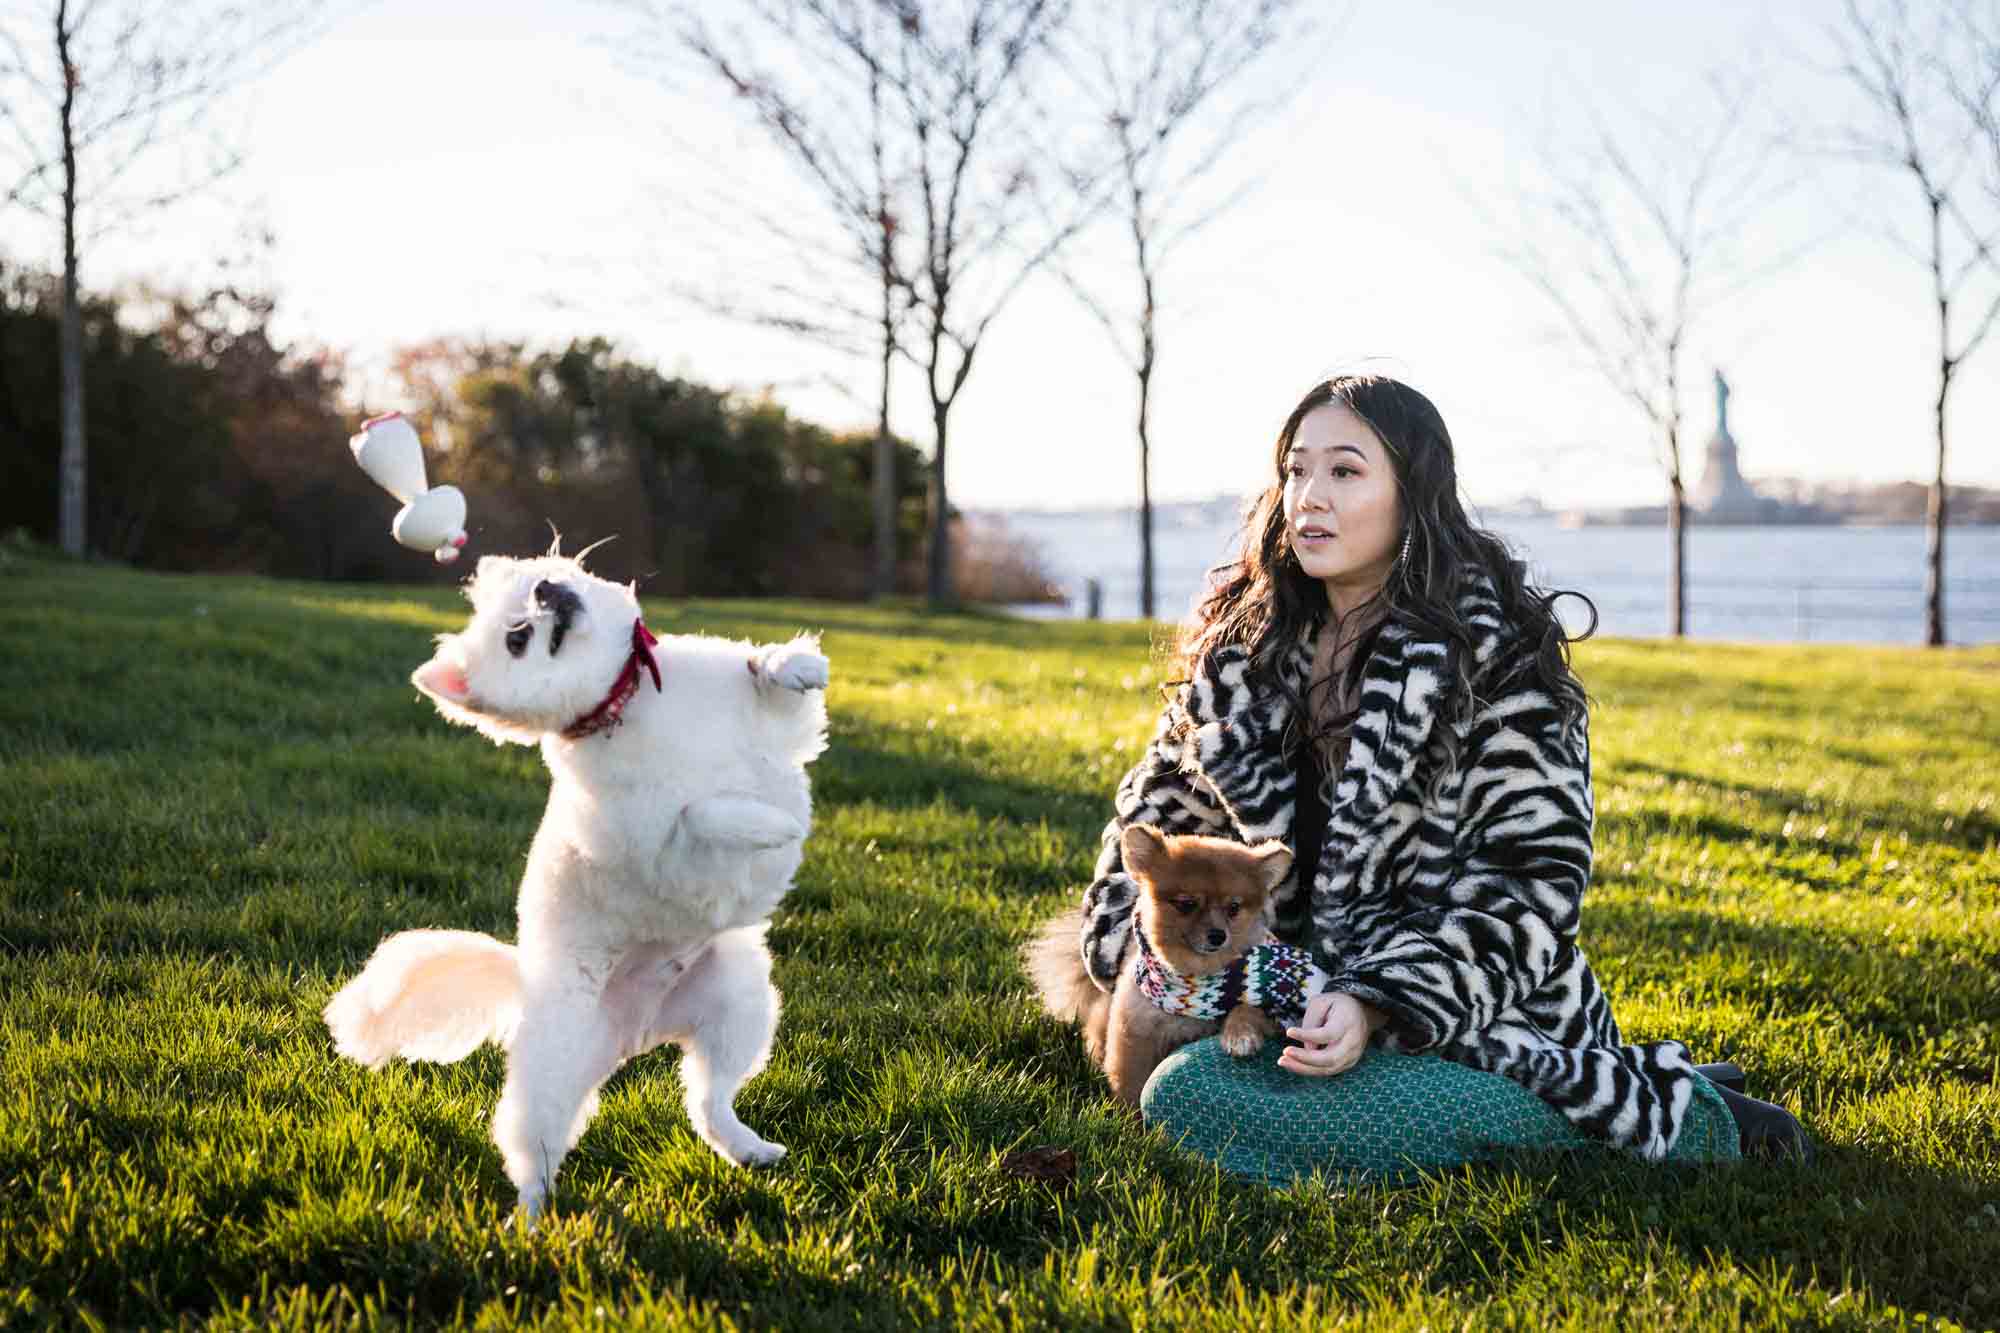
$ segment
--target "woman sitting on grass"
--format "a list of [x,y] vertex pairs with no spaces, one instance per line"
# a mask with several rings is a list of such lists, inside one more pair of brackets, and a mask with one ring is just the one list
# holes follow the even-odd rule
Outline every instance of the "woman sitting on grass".
[[1332,979],[1267,1054],[1237,1061],[1212,1038],[1182,1048],[1156,1070],[1141,1099],[1144,1118],[1236,1173],[1280,1182],[1316,1170],[1379,1177],[1489,1157],[1499,1150],[1608,1144],[1653,1160],[1729,1160],[1746,1154],[1809,1157],[1812,1144],[1791,1114],[1712,1080],[1739,1076],[1728,1066],[1697,1066],[1678,1042],[1626,1045],[1577,942],[1579,905],[1592,862],[1592,809],[1585,691],[1568,667],[1568,639],[1551,606],[1497,537],[1473,527],[1457,495],[1453,449],[1443,419],[1425,397],[1393,379],[1349,375],[1317,385],[1290,414],[1276,442],[1276,479],[1252,511],[1242,560],[1223,570],[1180,640],[1181,684],[1146,754],[1121,783],[1095,879],[1085,895],[1084,962],[1093,982],[1108,991],[1128,959],[1135,888],[1120,864],[1119,836],[1128,822],[1254,841],[1280,837],[1294,850],[1295,876],[1276,894],[1276,934],[1311,950]]

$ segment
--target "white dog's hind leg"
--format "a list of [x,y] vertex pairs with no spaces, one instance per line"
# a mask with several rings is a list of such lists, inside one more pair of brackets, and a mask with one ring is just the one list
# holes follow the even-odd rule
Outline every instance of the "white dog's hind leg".
[[764,942],[765,925],[724,932],[693,963],[659,1009],[657,1040],[674,1040],[684,1051],[681,1069],[689,1118],[696,1133],[721,1155],[743,1166],[767,1165],[778,1161],[787,1149],[757,1135],[737,1117],[732,1103],[742,1084],[765,1066],[777,1025],[780,996],[770,981],[771,959]]
[[509,1050],[506,1082],[493,1122],[493,1136],[530,1223],[538,1216],[552,1188],[560,1163],[595,1113],[597,1088],[619,1064],[622,1053],[600,1019],[598,990],[579,976],[563,987],[540,989],[530,994]]
[[622,1059],[631,1059],[652,1049],[665,1039],[659,1032],[659,1010],[692,959],[677,956],[659,944],[636,946],[621,959],[608,980],[599,1002],[606,1027],[616,1043]]

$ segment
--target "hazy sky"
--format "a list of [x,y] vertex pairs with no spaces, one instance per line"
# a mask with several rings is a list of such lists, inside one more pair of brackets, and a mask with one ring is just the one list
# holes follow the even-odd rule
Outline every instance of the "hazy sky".
[[[1549,124],[1574,130],[1582,102],[1671,114],[1718,62],[1762,64],[1772,104],[1806,125],[1843,114],[1841,85],[1813,72],[1836,0],[1749,5],[1720,0],[1484,5],[1358,0],[1282,120],[1232,155],[1229,168],[1262,184],[1196,240],[1166,280],[1155,420],[1155,495],[1196,496],[1262,484],[1275,431],[1295,398],[1325,373],[1364,363],[1399,373],[1435,398],[1453,429],[1468,492],[1489,502],[1537,491],[1557,501],[1656,501],[1663,486],[1643,455],[1643,427],[1549,334],[1551,313],[1496,255],[1490,216],[1505,217]],[[95,248],[84,277],[97,286],[142,273],[197,282],[234,246],[235,215],[262,219],[277,237],[261,276],[280,296],[283,334],[349,349],[368,368],[396,344],[448,333],[550,340],[603,331],[670,371],[748,388],[769,384],[800,413],[838,426],[866,421],[871,368],[810,358],[792,344],[705,317],[667,293],[670,278],[733,270],[756,236],[720,240],[685,206],[706,167],[678,145],[691,142],[775,199],[790,198],[784,167],[709,85],[667,88],[620,65],[617,8],[552,0],[382,0],[351,15],[248,92],[250,163],[225,191]],[[1771,254],[1807,246],[1801,258],[1717,310],[1690,353],[1691,483],[1713,418],[1710,369],[1720,364],[1732,380],[1731,424],[1748,474],[1879,479],[1927,477],[1935,352],[1925,273],[1864,226],[1871,200],[1910,220],[1913,187],[1824,166],[1767,215],[1750,239]],[[1114,503],[1135,495],[1134,386],[1097,327],[1053,281],[1029,286],[995,325],[953,419],[950,476],[955,500],[968,506]],[[2000,338],[1966,369],[1956,396],[1953,480],[2000,485]],[[898,399],[898,429],[927,444],[929,414],[912,374]],[[0,232],[17,255],[46,243],[14,218]],[[1125,280],[1115,250],[1087,259],[1104,281]],[[860,402],[816,383],[827,372],[849,384]]]

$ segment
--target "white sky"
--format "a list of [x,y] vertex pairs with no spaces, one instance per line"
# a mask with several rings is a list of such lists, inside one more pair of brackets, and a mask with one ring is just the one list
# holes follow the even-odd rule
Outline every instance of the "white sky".
[[[1166,282],[1155,426],[1155,496],[1193,497],[1262,483],[1274,433],[1297,395],[1326,373],[1369,359],[1430,393],[1451,424],[1468,493],[1491,502],[1534,491],[1555,502],[1641,502],[1663,493],[1641,450],[1642,427],[1555,341],[1549,311],[1500,259],[1474,198],[1505,215],[1509,183],[1525,175],[1552,106],[1574,126],[1572,89],[1668,113],[1714,63],[1758,59],[1770,70],[1773,100],[1806,123],[1840,114],[1843,89],[1808,69],[1836,0],[1469,4],[1360,0],[1288,114],[1230,164],[1262,184],[1194,241]],[[603,332],[669,371],[748,389],[770,384],[797,413],[837,426],[865,422],[872,367],[816,361],[788,342],[718,321],[672,298],[664,283],[728,268],[737,252],[691,222],[683,201],[702,167],[675,144],[692,140],[778,201],[790,198],[784,169],[726,97],[699,83],[673,91],[626,74],[611,41],[625,20],[614,7],[546,0],[383,0],[348,16],[247,93],[249,164],[227,189],[95,247],[84,280],[97,287],[138,275],[201,281],[248,214],[270,225],[278,240],[263,277],[279,295],[282,333],[350,350],[365,369],[396,345],[443,333],[552,340]],[[1713,421],[1709,369],[1719,363],[1732,379],[1731,423],[1747,474],[1876,479],[1927,477],[1935,355],[1925,273],[1847,215],[1853,201],[1885,200],[1908,220],[1915,192],[1897,177],[1864,178],[1827,167],[1759,226],[1772,251],[1813,242],[1805,257],[1719,309],[1689,354],[1690,482]],[[995,325],[953,418],[949,473],[955,502],[972,507],[1118,503],[1135,496],[1134,386],[1097,327],[1052,280],[1029,286]],[[1966,368],[1955,392],[1953,481],[2000,486],[2000,337]],[[911,373],[897,401],[899,431],[927,445],[928,408]],[[46,259],[48,240],[10,218],[0,232],[12,253]],[[855,399],[814,383],[830,369]],[[1592,446],[1550,465],[1549,446]]]

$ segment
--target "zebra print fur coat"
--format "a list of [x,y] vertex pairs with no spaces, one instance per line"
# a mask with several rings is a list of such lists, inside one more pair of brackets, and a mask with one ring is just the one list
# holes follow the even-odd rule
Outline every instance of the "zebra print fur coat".
[[[1679,1042],[1627,1045],[1576,939],[1580,901],[1591,869],[1593,809],[1586,719],[1565,725],[1556,703],[1534,685],[1525,649],[1516,645],[1488,583],[1469,581],[1459,609],[1476,636],[1473,709],[1451,706],[1452,648],[1392,622],[1384,626],[1362,676],[1358,715],[1344,768],[1322,790],[1331,814],[1318,866],[1298,868],[1276,895],[1277,933],[1312,949],[1332,977],[1329,988],[1353,995],[1389,1015],[1377,1041],[1404,1053],[1429,1053],[1512,1078],[1542,1097],[1587,1134],[1657,1160],[1671,1149],[1693,1095],[1694,1069]],[[1150,823],[1170,832],[1291,841],[1297,785],[1284,743],[1291,712],[1281,692],[1255,690],[1247,679],[1248,651],[1237,648],[1214,652],[1164,714],[1147,752],[1121,782],[1093,882],[1085,893],[1084,962],[1094,982],[1109,990],[1127,958],[1135,890],[1120,863],[1119,834],[1129,822]],[[1314,625],[1279,665],[1294,693],[1302,696],[1312,657]]]

